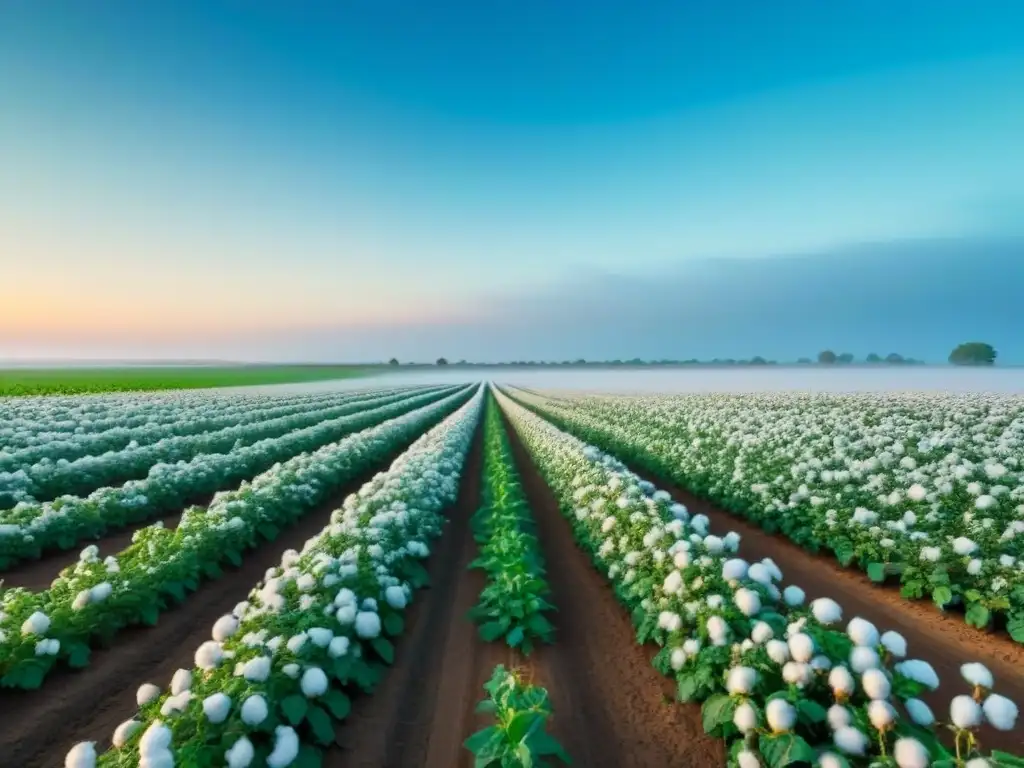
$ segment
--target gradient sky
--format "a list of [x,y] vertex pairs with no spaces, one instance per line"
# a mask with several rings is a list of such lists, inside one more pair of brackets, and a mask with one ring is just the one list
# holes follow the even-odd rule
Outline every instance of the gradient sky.
[[[902,353],[942,360],[952,345],[980,334],[1011,360],[1024,361],[1024,311],[1008,307],[979,314],[969,301],[942,301],[962,289],[964,272],[923,267],[946,258],[968,266],[996,242],[994,259],[1024,260],[1024,4],[1016,0],[817,0],[693,2],[512,1],[419,3],[390,0],[258,2],[5,0],[0,9],[0,356],[209,356],[254,359],[502,358],[801,356],[817,343],[863,354],[900,343]],[[810,274],[837,295],[806,324],[750,297],[783,296],[799,316]],[[895,298],[887,279],[892,258],[915,264],[929,279],[905,279]],[[880,291],[844,292],[850,277],[867,273]],[[1023,272],[1009,270],[999,287],[1024,296]],[[738,296],[748,296],[746,312],[731,309]]]

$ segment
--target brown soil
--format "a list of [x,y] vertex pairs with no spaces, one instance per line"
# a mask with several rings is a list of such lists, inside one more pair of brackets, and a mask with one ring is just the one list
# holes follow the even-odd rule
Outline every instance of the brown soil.
[[406,631],[396,644],[396,664],[373,695],[356,699],[351,716],[337,731],[338,745],[325,760],[327,768],[470,768],[474,759],[461,743],[488,720],[473,711],[485,694],[482,687],[497,664],[521,667],[534,682],[549,689],[555,713],[551,730],[578,766],[601,768],[705,767],[724,763],[722,744],[703,735],[698,708],[672,702],[673,685],[649,664],[656,649],[637,646],[629,617],[575,543],[551,493],[516,441],[516,458],[537,520],[557,612],[555,644],[537,649],[526,660],[500,643],[482,643],[466,614],[475,603],[484,581],[481,572],[465,570],[476,553],[469,522],[478,505],[483,446],[478,434],[467,464],[462,489],[447,526],[429,561],[431,587],[420,594],[408,613]]
[[247,596],[249,590],[263,578],[266,569],[279,563],[282,552],[290,548],[299,549],[329,523],[330,513],[339,506],[346,496],[359,488],[408,446],[402,446],[376,469],[365,473],[345,485],[328,502],[306,515],[276,538],[244,553],[241,568],[226,567],[221,578],[205,582],[181,604],[161,615],[157,626],[127,628],[118,633],[110,648],[94,650],[89,666],[82,670],[58,669],[47,678],[41,688],[33,691],[0,690],[0,765],[22,768],[51,768],[63,764],[67,751],[79,741],[96,741],[98,749],[107,749],[116,726],[136,713],[135,693],[144,681],[166,686],[177,668],[192,668],[195,649],[208,638],[214,622]]
[[[97,540],[81,540],[73,550],[46,551],[40,559],[17,564],[0,574],[0,578],[5,588],[23,587],[35,591],[39,591],[48,588],[64,568],[77,562],[79,552],[87,546],[94,544],[98,546],[100,557],[116,554],[131,545],[133,536],[136,531],[160,521],[169,529],[176,528],[184,509],[180,509],[172,513],[136,522],[109,532]],[[206,506],[212,498],[211,494],[196,502],[199,506]]]
[[[960,676],[959,667],[966,662],[981,662],[991,670],[995,678],[997,691],[1020,705],[1024,704],[1024,648],[1006,635],[986,632],[966,625],[961,616],[942,614],[932,603],[905,600],[896,590],[875,585],[863,573],[842,568],[831,556],[810,553],[782,536],[768,534],[757,526],[708,502],[663,479],[644,472],[637,472],[640,476],[653,482],[693,512],[706,515],[710,521],[710,530],[720,535],[732,530],[741,536],[739,555],[751,562],[770,556],[785,574],[787,585],[794,584],[806,591],[808,601],[820,597],[831,597],[843,608],[844,622],[858,615],[872,622],[882,631],[891,629],[900,632],[907,640],[909,658],[923,659],[934,667],[942,683],[937,691],[923,697],[939,718],[947,717],[949,701],[956,695],[970,692]],[[986,728],[982,733],[981,742],[986,749],[1000,749],[1020,754],[1024,751],[1024,727],[1011,732],[1001,732]]]

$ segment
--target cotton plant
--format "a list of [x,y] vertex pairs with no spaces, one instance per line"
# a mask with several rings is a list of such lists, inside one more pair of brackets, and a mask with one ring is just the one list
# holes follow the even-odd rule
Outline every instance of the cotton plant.
[[0,568],[25,558],[37,558],[46,549],[69,548],[83,539],[153,516],[159,512],[180,508],[190,499],[271,469],[275,464],[341,439],[345,436],[440,399],[458,388],[412,394],[400,393],[362,401],[348,406],[355,412],[235,448],[228,452],[200,454],[187,461],[153,464],[145,479],[130,481],[120,486],[104,486],[84,496],[65,496],[46,502],[20,502],[11,509],[0,511]]
[[689,488],[814,551],[831,550],[843,564],[855,563],[878,581],[899,575],[906,598],[930,597],[939,607],[962,604],[969,624],[986,627],[996,614],[1006,614],[1011,635],[1024,642],[1024,521],[1024,466],[1020,455],[1024,440],[1024,400],[1017,396],[900,394],[818,395],[789,394],[548,398],[516,390],[515,396],[586,437],[652,470],[679,480]]
[[154,624],[162,608],[184,600],[203,578],[218,578],[223,564],[241,562],[242,553],[326,500],[340,485],[379,462],[472,397],[472,388],[465,388],[451,395],[409,411],[338,441],[274,466],[231,492],[218,494],[207,508],[188,509],[173,532],[159,523],[134,532],[132,544],[121,552],[101,560],[94,545],[84,548],[77,563],[65,569],[46,591],[35,593],[25,590],[8,590],[3,593],[5,610],[14,622],[38,611],[52,618],[51,635],[61,646],[49,654],[37,654],[34,640],[10,631],[0,637],[0,680],[4,685],[31,689],[38,687],[57,662],[64,661],[75,668],[88,663],[90,643],[111,637],[123,628],[135,624]]
[[135,764],[204,766],[225,765],[241,768],[256,764],[279,768],[314,759],[319,749],[333,741],[335,723],[348,716],[352,688],[372,691],[395,654],[390,638],[403,632],[404,613],[416,588],[426,583],[422,560],[429,555],[429,541],[440,535],[443,509],[457,498],[460,475],[480,413],[483,396],[479,390],[468,403],[420,438],[383,473],[379,474],[333,512],[329,525],[297,551],[289,550],[240,604],[213,624],[209,638],[195,650],[193,668],[175,671],[166,688],[154,683],[141,684],[137,694],[138,713],[115,729],[112,748],[89,762],[89,745],[76,745],[67,758],[78,768]]
[[[656,641],[662,648],[653,661],[658,670],[675,678],[682,701],[701,701],[705,730],[727,740],[731,764],[747,767],[784,765],[796,760],[826,766],[870,766],[963,765],[969,760],[984,760],[977,734],[989,700],[989,725],[1006,730],[1015,727],[1016,706],[991,691],[991,679],[980,665],[966,665],[964,675],[975,687],[971,696],[953,699],[950,723],[938,723],[919,696],[938,687],[939,677],[927,662],[909,658],[906,640],[896,632],[880,630],[861,617],[844,618],[841,606],[827,597],[808,602],[799,587],[785,585],[783,572],[774,561],[748,562],[742,558],[742,542],[732,533],[720,537],[709,531],[707,519],[691,512],[626,469],[618,460],[558,429],[502,394],[499,400],[558,499],[578,541],[612,584],[618,598],[632,614],[639,642]],[[955,730],[957,751],[949,752],[936,736],[936,728],[947,724]]]

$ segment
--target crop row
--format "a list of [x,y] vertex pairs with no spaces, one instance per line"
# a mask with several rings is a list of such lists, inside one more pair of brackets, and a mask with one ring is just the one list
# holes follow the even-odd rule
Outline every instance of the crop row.
[[296,455],[336,441],[346,435],[401,414],[451,393],[455,388],[414,394],[399,393],[362,401],[357,412],[293,431],[276,438],[267,438],[225,454],[201,454],[186,462],[153,465],[145,479],[129,481],[122,486],[101,488],[84,497],[63,497],[51,502],[21,504],[0,514],[0,570],[19,560],[37,558],[46,549],[69,549],[81,541],[167,511],[178,509],[191,501],[237,483]]
[[169,425],[177,421],[183,414],[208,408],[214,402],[223,407],[239,406],[257,408],[266,407],[283,402],[301,403],[317,401],[323,394],[307,394],[288,396],[265,394],[228,394],[212,391],[197,392],[175,392],[171,394],[121,394],[104,397],[92,395],[59,398],[51,397],[27,398],[0,398],[0,439],[9,451],[90,434],[97,434],[116,428],[139,428],[150,424]]
[[914,395],[800,396],[750,396],[610,398],[532,402],[582,436],[753,521],[769,532],[780,532],[809,551],[831,551],[842,565],[855,564],[877,582],[898,576],[905,598],[930,597],[940,608],[961,604],[968,624],[986,628],[1001,614],[1014,640],[1024,640],[1024,398],[1008,397]]
[[[918,695],[938,687],[938,675],[925,661],[906,659],[907,641],[896,632],[883,632],[857,616],[841,631],[842,608],[831,599],[818,599],[807,605],[799,587],[782,588],[783,574],[772,560],[750,563],[737,556],[740,536],[710,534],[706,516],[693,515],[650,483],[642,481],[612,457],[562,431],[503,395],[498,397],[545,480],[553,490],[580,546],[612,585],[619,601],[630,611],[640,642],[655,641],[662,649],[654,660],[660,671],[676,678],[681,700],[702,702],[704,728],[728,742],[730,764],[748,768],[806,763],[832,768],[840,766],[983,766],[976,730],[985,721],[998,729],[1013,730],[1017,715],[1017,705],[993,692],[992,674],[980,664],[966,664],[962,671],[969,688],[951,702],[948,722],[940,722]],[[955,755],[941,744],[936,730],[947,725],[954,733]],[[997,764],[1020,765],[1012,756],[995,754]]]
[[[13,450],[8,442],[0,449],[0,472],[14,472],[42,461],[58,462],[62,460],[71,462],[86,456],[96,456],[132,446],[150,445],[164,439],[213,431],[268,420],[343,403],[370,396],[372,392],[361,391],[342,395],[335,393],[315,397],[260,399],[255,401],[210,397],[191,407],[176,409],[166,421],[149,421],[137,426],[116,426],[97,432],[51,433],[43,442]],[[131,419],[131,411],[126,409],[122,417]]]
[[391,393],[377,392],[325,403],[317,406],[248,423],[237,423],[214,430],[168,437],[146,445],[130,444],[123,448],[98,455],[87,455],[72,461],[53,461],[45,459],[9,473],[0,472],[0,493],[0,504],[6,494],[13,503],[51,500],[63,495],[82,495],[101,487],[145,475],[148,469],[157,464],[170,464],[190,460],[201,454],[227,453],[258,441],[278,437],[292,431],[351,414],[363,408],[363,402]]
[[394,657],[390,637],[403,632],[403,613],[414,592],[426,583],[426,571],[419,562],[429,554],[428,542],[440,534],[443,509],[456,499],[460,475],[481,410],[483,391],[478,387],[469,403],[421,438],[385,472],[375,477],[332,514],[330,525],[306,544],[301,552],[285,551],[282,560],[234,611],[215,622],[209,639],[196,649],[194,669],[175,672],[168,691],[147,683],[138,690],[139,713],[116,729],[112,749],[97,756],[94,742],[79,744],[69,754],[65,765],[84,768],[136,765],[246,768],[251,765],[309,768],[320,764],[320,748],[334,740],[334,724],[348,716],[352,689],[372,690]]
[[484,460],[481,507],[474,516],[472,523],[474,536],[480,553],[469,567],[482,569],[486,576],[486,584],[470,616],[479,626],[480,637],[489,642],[503,638],[508,645],[528,655],[537,642],[552,642],[554,628],[544,614],[553,609],[532,515],[521,485],[499,410],[492,397],[488,397],[484,428]]
[[243,553],[262,539],[275,539],[281,529],[329,499],[332,493],[432,426],[469,398],[468,387],[450,396],[280,464],[232,492],[219,495],[207,509],[188,509],[175,531],[156,524],[136,532],[130,547],[101,561],[94,547],[85,548],[77,564],[66,569],[47,590],[37,593],[18,588],[3,592],[0,626],[0,684],[6,687],[36,688],[59,660],[77,667],[88,663],[90,644],[95,639],[108,640],[126,625],[155,624],[162,608],[185,599],[203,578],[218,578],[225,563],[241,564]]

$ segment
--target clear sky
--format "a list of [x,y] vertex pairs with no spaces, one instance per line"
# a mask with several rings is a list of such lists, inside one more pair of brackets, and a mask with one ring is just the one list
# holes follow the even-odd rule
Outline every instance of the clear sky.
[[[944,258],[970,265],[990,247],[1010,265],[1024,261],[1024,7],[1020,0],[724,0],[715,2],[567,0],[261,2],[5,0],[0,12],[0,356],[206,356],[265,359],[474,358],[804,355],[825,344],[860,354],[893,351],[941,360],[952,345],[978,334],[1024,363],[1024,311],[989,307],[983,323],[968,302],[940,303],[961,288],[923,266]],[[811,274],[836,295],[813,322],[801,321],[801,298]],[[904,259],[907,241],[928,279],[907,278],[891,302],[889,259]],[[774,304],[749,310],[765,295],[787,296],[788,321]],[[852,275],[880,293],[844,291]],[[731,308],[743,294],[751,298],[746,313]]]

